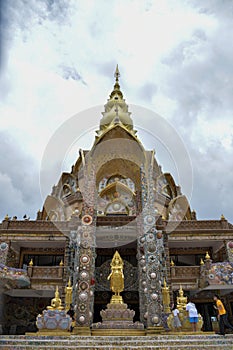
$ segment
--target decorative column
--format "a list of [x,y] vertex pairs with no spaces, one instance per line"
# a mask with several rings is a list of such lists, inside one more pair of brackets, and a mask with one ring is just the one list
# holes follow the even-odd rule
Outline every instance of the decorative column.
[[[4,292],[5,290],[4,285],[2,286],[0,286],[0,336],[3,332],[4,313],[5,301],[5,296]],[[7,242],[4,242],[0,243],[0,265],[1,263],[4,267],[6,264],[7,260],[7,256],[9,249],[9,244],[5,243]]]
[[212,262],[212,259],[211,259],[209,254],[208,251],[206,253],[204,263],[205,261],[205,266],[206,270],[210,270]]
[[95,202],[96,204],[96,192],[95,173],[92,164],[89,164],[89,168],[86,164],[84,167],[83,188],[83,208],[81,221],[81,225],[79,231],[79,237],[78,252],[76,255],[75,268],[74,293],[74,297],[76,317],[76,322],[77,326],[74,330],[75,334],[90,335],[90,327],[93,321],[94,297],[94,286],[95,282],[94,278],[95,262],[95,245],[96,223]]
[[225,243],[227,256],[227,260],[232,263],[233,261],[233,241],[229,241]]
[[152,167],[149,168],[147,177],[143,167],[141,169],[141,177],[142,191],[141,195],[142,207],[142,216],[138,227],[140,235],[138,239],[139,277],[140,282],[139,291],[140,308],[141,320],[147,328],[147,333],[160,333],[163,329],[163,314],[162,285],[164,278],[167,280],[166,269],[166,261],[164,249],[163,235],[162,231],[156,229],[156,216],[154,206]]
[[203,289],[206,285],[206,277],[205,264],[202,258],[200,261],[200,268],[199,283],[199,288]]

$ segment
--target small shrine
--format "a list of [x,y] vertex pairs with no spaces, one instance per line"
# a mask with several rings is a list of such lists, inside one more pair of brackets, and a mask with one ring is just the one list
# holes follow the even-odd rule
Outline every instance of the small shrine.
[[58,287],[57,285],[54,298],[51,301],[51,305],[46,307],[48,308],[42,311],[42,316],[40,313],[37,317],[36,322],[37,328],[40,330],[36,333],[39,335],[47,334],[45,335],[69,335],[69,331],[71,326],[72,320],[70,316],[66,312],[63,306],[59,294]]
[[110,264],[111,268],[111,272],[108,277],[108,280],[110,280],[110,286],[111,290],[114,294],[112,295],[111,300],[109,304],[107,304],[107,309],[100,312],[102,318],[102,322],[99,322],[92,325],[92,335],[105,335],[105,333],[109,335],[145,335],[144,326],[141,322],[133,322],[135,311],[129,309],[127,304],[123,300],[122,296],[120,294],[124,289],[124,279],[123,268],[124,264],[120,254],[116,251]]

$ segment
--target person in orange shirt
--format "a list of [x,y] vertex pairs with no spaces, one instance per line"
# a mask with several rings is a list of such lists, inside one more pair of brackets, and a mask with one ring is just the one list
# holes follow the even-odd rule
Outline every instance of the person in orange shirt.
[[214,297],[213,298],[216,304],[215,309],[217,309],[218,313],[219,329],[221,335],[225,335],[225,327],[230,329],[233,330],[233,326],[229,323],[227,316],[227,313],[223,304],[218,295],[214,295]]

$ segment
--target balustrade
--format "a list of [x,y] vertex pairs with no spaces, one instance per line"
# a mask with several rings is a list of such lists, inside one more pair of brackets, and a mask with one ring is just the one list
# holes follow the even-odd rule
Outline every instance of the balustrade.
[[62,279],[64,270],[64,266],[46,266],[28,266],[28,274],[32,281],[34,279],[45,280],[51,280]]
[[177,287],[181,284],[186,290],[185,286],[187,286],[189,290],[190,289],[194,289],[198,288],[200,277],[200,266],[171,266],[171,280],[173,287],[173,289],[177,289]]

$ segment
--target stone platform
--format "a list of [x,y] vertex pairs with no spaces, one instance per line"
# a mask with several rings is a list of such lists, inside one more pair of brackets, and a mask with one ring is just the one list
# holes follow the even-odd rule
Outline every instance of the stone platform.
[[201,335],[188,334],[190,335],[173,335],[175,334],[140,337],[136,336],[132,337],[120,336],[107,336],[103,337],[97,336],[89,336],[83,337],[71,335],[70,337],[34,336],[1,336],[0,341],[0,349],[7,350],[69,350],[73,349],[86,350],[199,350],[233,350],[233,335],[220,336],[215,334],[211,335],[206,335],[205,333]]
[[107,309],[101,311],[100,313],[102,318],[102,322],[94,323],[92,326],[92,335],[139,335],[145,335],[144,325],[139,322],[133,322],[133,318],[135,314],[135,310],[129,310],[127,304],[123,303],[107,303]]

